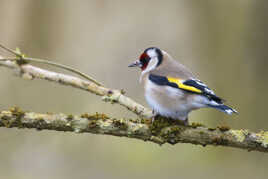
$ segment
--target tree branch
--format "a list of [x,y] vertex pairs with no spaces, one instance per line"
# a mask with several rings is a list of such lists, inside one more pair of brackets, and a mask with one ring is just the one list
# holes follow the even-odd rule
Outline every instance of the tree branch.
[[[103,100],[107,102],[117,103],[125,107],[139,116],[149,118],[153,116],[151,110],[147,109],[130,98],[124,95],[123,89],[121,91],[113,89],[106,88],[98,85],[90,81],[88,81],[69,75],[58,73],[33,66],[29,64],[23,64],[19,65],[14,61],[9,58],[4,58],[0,56],[0,65],[13,69],[17,71],[20,71],[20,75],[25,79],[42,79],[59,83],[63,85],[67,85],[87,91],[103,97]],[[15,60],[19,60],[18,58],[12,58]]]
[[20,72],[21,77],[25,79],[42,79],[55,82],[59,84],[70,86],[87,91],[103,97],[104,101],[120,104],[141,117],[143,119],[133,119],[129,120],[123,119],[113,119],[103,114],[99,114],[93,115],[85,114],[78,116],[59,114],[40,114],[32,112],[24,112],[16,108],[6,111],[0,111],[0,127],[34,128],[40,130],[44,129],[61,131],[86,132],[98,134],[105,134],[117,136],[122,136],[139,139],[146,141],[150,141],[158,144],[171,143],[169,144],[184,143],[200,144],[204,146],[209,145],[217,145],[234,147],[249,150],[268,152],[268,132],[264,132],[254,133],[247,130],[232,130],[224,126],[219,127],[216,129],[207,128],[198,124],[194,124],[187,126],[180,125],[178,121],[173,120],[161,117],[157,118],[152,124],[149,118],[152,117],[152,112],[128,97],[124,95],[122,91],[106,88],[91,81],[84,80],[73,76],[47,70],[25,63],[19,63],[19,60],[24,60],[23,56],[15,58],[4,58],[0,56],[0,65]]
[[179,125],[176,121],[162,118],[157,118],[152,125],[150,121],[144,120],[141,122],[123,119],[113,119],[103,114],[94,114],[96,115],[83,114],[79,116],[60,114],[42,114],[31,112],[24,112],[17,108],[11,108],[10,110],[0,111],[0,127],[6,127],[10,128],[14,127],[21,128],[34,128],[38,130],[43,130],[43,129],[59,131],[66,131],[80,133],[85,133],[104,134],[116,136],[121,136],[148,141],[158,144],[171,143],[169,144],[184,143],[199,144],[204,146],[209,145],[234,147],[244,149],[251,151],[252,150],[264,152],[268,152],[268,132],[264,132],[254,133],[247,130],[232,130],[222,126],[216,129],[212,129],[197,125],[187,126]]

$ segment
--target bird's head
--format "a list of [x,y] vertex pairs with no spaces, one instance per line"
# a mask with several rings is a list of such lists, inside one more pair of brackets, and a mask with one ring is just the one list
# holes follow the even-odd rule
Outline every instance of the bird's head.
[[140,67],[142,71],[150,71],[158,67],[162,62],[163,58],[163,54],[161,50],[155,47],[149,47],[151,48],[147,48],[141,55],[140,58],[128,66],[129,67]]

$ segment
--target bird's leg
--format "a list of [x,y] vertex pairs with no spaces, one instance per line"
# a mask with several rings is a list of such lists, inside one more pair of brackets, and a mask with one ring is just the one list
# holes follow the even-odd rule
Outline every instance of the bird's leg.
[[184,125],[186,126],[190,125],[189,124],[188,116],[183,122]]
[[153,108],[152,113],[153,113],[152,122],[153,123],[155,119],[156,119],[158,115]]

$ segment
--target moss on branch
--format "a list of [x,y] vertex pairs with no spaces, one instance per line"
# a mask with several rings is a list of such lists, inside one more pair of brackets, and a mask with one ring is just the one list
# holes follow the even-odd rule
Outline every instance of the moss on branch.
[[228,127],[213,129],[207,128],[199,124],[194,124],[190,126],[183,126],[177,121],[160,117],[158,118],[152,124],[150,119],[143,119],[140,123],[136,120],[118,119],[111,118],[104,114],[98,113],[91,115],[86,113],[79,116],[74,115],[56,114],[43,114],[32,112],[25,112],[18,108],[13,108],[4,111],[0,111],[0,127],[14,128],[12,127],[21,128],[30,128],[40,130],[45,130],[66,131],[78,133],[83,133],[104,134],[139,139],[145,141],[150,141],[158,144],[171,143],[169,144],[185,143],[198,144],[204,146],[208,145],[223,146],[227,146],[245,149],[249,151],[256,150],[254,151],[268,152],[268,132],[262,131],[258,133],[254,133],[247,130],[235,130],[227,128]]

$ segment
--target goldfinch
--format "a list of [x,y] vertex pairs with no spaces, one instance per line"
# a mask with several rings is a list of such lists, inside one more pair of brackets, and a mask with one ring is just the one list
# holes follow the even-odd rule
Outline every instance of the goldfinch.
[[176,61],[166,52],[155,47],[147,48],[141,55],[140,58],[128,66],[130,67],[140,67],[142,71],[140,78],[140,82],[144,87],[146,101],[152,109],[155,115],[158,115],[180,120],[187,124],[188,124],[188,114],[193,110],[208,107],[214,108],[230,115],[233,113],[237,113],[237,111],[223,104],[223,100],[219,97],[215,95],[215,93],[202,82],[195,77],[186,67]]

